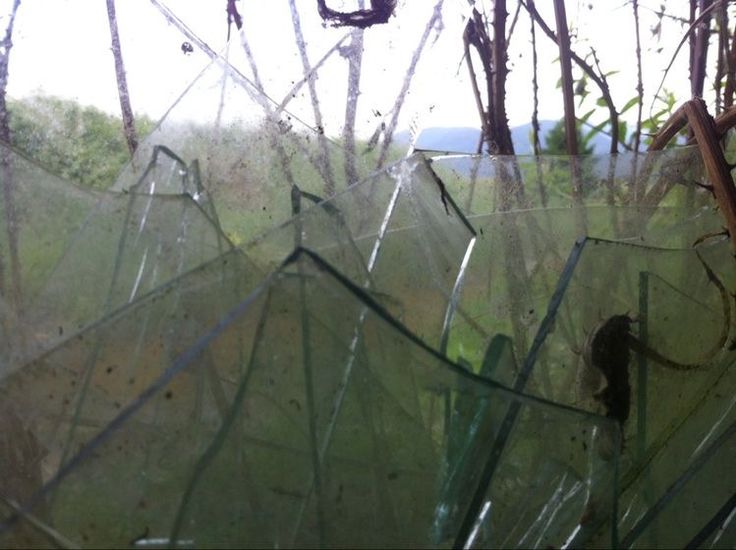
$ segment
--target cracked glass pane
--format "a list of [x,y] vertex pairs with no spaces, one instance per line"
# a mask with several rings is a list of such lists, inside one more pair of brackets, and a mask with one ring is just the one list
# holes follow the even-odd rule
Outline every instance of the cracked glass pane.
[[[397,18],[392,0],[274,4],[267,22],[254,6],[231,2],[205,14],[181,3],[152,1],[118,3],[120,31],[147,44],[127,59],[132,95],[155,94],[167,110],[158,123],[139,117],[140,141],[128,163],[124,140],[107,135],[106,116],[67,100],[39,97],[14,105],[14,131],[28,133],[0,151],[0,471],[0,545],[74,547],[613,547],[734,546],[734,352],[736,335],[733,257],[698,148],[684,147],[643,154],[529,157],[454,154],[419,128],[461,97],[473,108],[460,47],[472,10],[451,2],[404,2]],[[494,149],[474,134],[466,152]],[[96,147],[83,156],[79,148],[91,134]]]

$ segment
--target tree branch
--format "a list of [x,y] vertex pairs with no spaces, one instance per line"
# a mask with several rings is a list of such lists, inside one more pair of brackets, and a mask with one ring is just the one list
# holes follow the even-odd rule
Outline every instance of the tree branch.
[[712,0],[699,0],[699,9],[700,13],[705,15],[698,24],[696,32],[694,34],[694,48],[690,76],[691,74],[691,91],[693,97],[702,97],[703,93],[705,78],[707,53],[709,44],[710,16],[711,7],[715,5]]
[[724,103],[724,108],[730,108],[733,104],[734,96],[734,92],[736,88],[736,28],[734,31],[730,48],[727,45],[726,58],[726,82],[723,101]]
[[[481,121],[482,131],[482,142],[486,143],[491,154],[514,154],[505,106],[505,84],[508,71],[506,67],[507,54],[505,37],[506,9],[505,0],[497,0],[494,6],[494,41],[488,35],[483,18],[477,9],[473,8],[464,33],[465,55],[471,77],[471,83]],[[470,54],[471,44],[476,50],[484,69],[488,107],[484,108]],[[482,143],[479,147],[479,153],[482,148]]]
[[237,0],[227,0],[227,4],[226,8],[228,29],[227,36],[227,41],[231,40],[230,39],[230,35],[231,25],[234,23],[239,31],[243,24],[242,17],[238,11],[235,2]]
[[723,107],[722,95],[723,93],[723,79],[728,57],[728,44],[729,40],[728,31],[728,14],[726,4],[721,4],[717,14],[718,22],[718,36],[717,51],[716,72],[713,84],[716,93],[715,112],[716,116],[719,115]]
[[384,138],[377,163],[377,168],[381,168],[385,162],[392,139],[398,123],[398,119],[412,80],[416,70],[417,65],[428,40],[431,31],[441,19],[442,11],[444,0],[438,0],[433,9],[432,15],[428,21],[415,51],[410,62],[402,87],[395,101],[392,111],[392,115],[390,120],[384,133]]
[[640,30],[638,6],[638,0],[632,0],[635,29],[636,47],[637,69],[637,85],[636,89],[638,98],[637,117],[634,139],[634,151],[638,152],[640,148],[641,133],[642,125],[643,97],[643,88],[642,65]]
[[[533,101],[532,122],[532,142],[535,157],[541,154],[540,133],[540,127],[538,118],[539,104],[538,67],[538,58],[536,41],[535,22],[533,17],[530,17],[531,29],[532,59],[532,71]],[[532,4],[533,0],[529,0]]]
[[306,49],[306,43],[302,32],[300,19],[295,0],[289,0],[289,4],[296,41],[302,63],[304,75],[307,82],[316,127],[318,131],[317,138],[320,150],[319,159],[322,174],[325,181],[325,196],[331,196],[335,194],[336,188],[327,141],[324,132],[324,127],[320,105],[315,82],[316,78],[316,74],[311,70],[311,66]]
[[343,140],[346,152],[345,157],[345,167],[346,185],[350,185],[358,181],[358,173],[355,163],[356,146],[355,141],[355,124],[357,112],[357,105],[360,93],[360,82],[363,53],[363,29],[353,29],[352,37],[348,55],[348,91],[346,103],[345,120],[343,128]]
[[19,233],[18,214],[15,204],[15,182],[12,162],[12,158],[7,147],[11,140],[9,121],[9,113],[7,107],[6,96],[9,71],[9,62],[11,50],[13,45],[12,37],[16,15],[20,4],[20,0],[14,0],[11,10],[10,17],[0,51],[0,138],[4,143],[0,157],[3,179],[3,205],[10,260],[10,296],[5,285],[5,271],[4,258],[0,255],[0,295],[4,296],[8,303],[12,305],[15,316],[21,318],[23,307],[20,258],[19,249]]
[[675,50],[675,51],[668,65],[665,70],[662,78],[656,90],[652,103],[652,107],[663,86],[665,80],[680,50],[686,41],[696,29],[698,25],[704,18],[709,17],[710,12],[724,0],[718,0],[718,2],[712,4],[701,13],[691,24],[683,36]]
[[317,0],[318,12],[322,19],[334,26],[349,26],[361,28],[366,28],[376,24],[382,24],[387,23],[390,17],[392,16],[398,0],[371,0],[371,9],[361,9],[350,12],[340,12],[327,7],[325,0]]
[[[611,133],[612,137],[611,152],[613,154],[617,152],[619,142],[625,145],[620,139],[618,135],[618,113],[615,107],[608,87],[598,74],[594,71],[590,65],[577,55],[574,51],[570,50],[570,56],[592,81],[596,83],[609,110],[609,115],[611,122]],[[522,4],[539,25],[543,31],[553,42],[558,43],[558,39],[555,34],[542,18],[536,9],[532,1],[519,0]]]
[[125,136],[131,157],[133,156],[138,146],[138,139],[133,116],[122,55],[115,9],[114,0],[106,0],[108,19],[110,29],[112,45],[112,51],[114,59],[119,98]]
[[565,128],[567,151],[569,155],[578,155],[577,130],[574,102],[574,95],[571,65],[570,39],[568,30],[564,0],[554,0],[554,10],[557,29],[558,44],[560,55],[561,78],[563,97]]
[[495,0],[493,10],[494,14],[493,27],[494,39],[492,43],[492,84],[493,98],[490,124],[498,146],[498,154],[514,155],[514,151],[505,105],[505,88],[508,72],[507,65],[507,48],[505,30],[507,16],[505,0]]

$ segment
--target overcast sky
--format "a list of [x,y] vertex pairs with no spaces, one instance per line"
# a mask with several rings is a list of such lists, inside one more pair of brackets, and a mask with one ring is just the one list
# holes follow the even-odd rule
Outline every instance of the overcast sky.
[[[70,98],[118,114],[119,106],[104,0],[23,0],[18,14],[10,68],[9,94],[16,98],[40,92]],[[187,55],[181,50],[184,37],[176,27],[169,25],[149,0],[118,0],[116,4],[133,109],[158,120],[209,61],[198,49]],[[409,95],[401,127],[413,121],[422,126],[477,126],[478,117],[462,59],[462,32],[467,3],[463,0],[445,0],[441,32],[433,31]],[[369,135],[375,126],[375,112],[390,112],[414,50],[435,5],[435,0],[403,0],[389,24],[367,29],[358,123],[360,134]],[[593,2],[567,2],[570,23],[577,36],[573,49],[584,56],[595,46],[604,71],[621,71],[609,77],[613,95],[619,108],[635,95],[636,75],[634,48],[633,18],[630,6],[622,0],[597,0]],[[296,48],[288,0],[241,0],[237,3],[246,23],[243,30],[252,48],[267,94],[280,102],[302,75],[302,64]],[[510,41],[507,103],[511,126],[528,123],[532,111],[531,56],[528,16],[522,11]],[[648,98],[645,111],[683,32],[677,23],[663,24],[660,38],[649,30],[658,22],[653,12],[660,2],[641,1],[641,30],[645,53],[645,85]],[[226,41],[225,0],[161,0],[216,51],[223,51]],[[335,53],[320,71],[318,89],[327,132],[338,136],[344,115],[347,73],[347,61]],[[556,46],[537,29],[540,58],[540,119],[559,119],[562,115],[561,92],[554,87],[559,77]],[[347,31],[322,26],[314,0],[296,0],[311,63],[316,63]],[[686,46],[664,85],[686,99],[688,94]],[[305,88],[289,106],[298,116],[313,124],[311,105]],[[239,41],[230,46],[234,64],[252,78]],[[333,0],[327,4],[337,9],[349,9],[352,3]],[[591,88],[590,104],[580,108],[580,113],[591,109],[598,94]],[[550,9],[541,11],[551,26],[555,23]],[[540,9],[549,7],[547,2],[538,2]],[[513,15],[515,3],[507,2]],[[213,89],[212,103],[219,99]]]

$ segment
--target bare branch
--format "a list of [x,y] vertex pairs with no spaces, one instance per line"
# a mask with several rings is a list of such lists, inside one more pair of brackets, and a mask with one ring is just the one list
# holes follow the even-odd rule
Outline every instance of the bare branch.
[[710,22],[711,18],[710,13],[710,8],[718,4],[713,4],[713,0],[699,0],[699,12],[705,15],[697,26],[696,32],[690,36],[694,36],[693,48],[693,53],[690,76],[691,76],[691,91],[693,97],[702,97],[703,93],[705,78],[707,54],[709,43]]
[[108,19],[110,29],[117,84],[125,137],[131,157],[133,156],[138,146],[138,139],[135,127],[134,116],[132,111],[122,55],[115,9],[114,0],[106,0]]
[[657,88],[650,106],[650,118],[652,113],[654,103],[662,88],[665,80],[680,50],[684,44],[695,30],[702,20],[709,16],[710,12],[724,0],[719,0],[712,4],[699,15],[692,23],[684,34],[675,50],[671,59],[665,70],[662,78]]
[[7,110],[6,99],[6,95],[9,72],[9,64],[10,52],[13,46],[12,37],[16,15],[20,5],[20,0],[14,0],[11,10],[10,17],[0,51],[0,139],[10,144],[9,114]]
[[[532,70],[533,100],[532,123],[532,142],[534,153],[537,157],[541,152],[540,135],[540,127],[538,118],[539,104],[538,67],[538,57],[536,41],[535,21],[533,17],[530,17],[531,29],[532,57]],[[529,0],[532,4],[533,0]]]
[[424,31],[417,47],[413,55],[401,89],[395,101],[392,111],[392,117],[384,133],[384,139],[377,164],[378,168],[382,167],[386,159],[391,142],[398,123],[398,119],[415,72],[418,63],[431,31],[441,21],[442,7],[444,0],[438,0],[433,9],[432,14],[425,27]]
[[[597,85],[601,92],[603,98],[607,105],[611,122],[611,135],[616,137],[612,140],[611,151],[614,154],[617,150],[618,143],[625,144],[618,135],[618,113],[616,109],[608,87],[599,75],[594,71],[592,67],[579,56],[574,51],[570,50],[570,56],[589,78]],[[539,25],[542,30],[550,39],[556,43],[558,42],[557,36],[546,23],[536,9],[532,1],[519,0]]]
[[235,0],[227,0],[227,5],[226,9],[227,15],[227,24],[228,28],[227,35],[227,40],[230,41],[230,35],[231,25],[234,23],[239,31],[243,24],[242,17],[239,13],[235,4]]
[[635,27],[636,50],[637,66],[637,85],[636,89],[638,97],[637,115],[637,119],[634,137],[634,151],[638,152],[640,147],[642,123],[643,99],[643,89],[642,66],[640,31],[638,4],[638,0],[633,0],[632,2]]
[[348,26],[362,28],[366,28],[376,24],[382,24],[387,23],[394,11],[396,6],[397,0],[371,0],[371,9],[361,9],[351,12],[340,12],[327,7],[325,0],[317,0],[318,12],[321,18],[334,26]]
[[[693,69],[695,64],[696,52],[696,33],[692,33],[688,35],[689,55],[688,67],[691,86],[691,97],[693,94]],[[692,25],[696,17],[698,0],[688,0],[689,6],[689,11],[688,24]]]
[[511,24],[510,24],[508,33],[506,36],[506,41],[507,45],[509,44],[517,23],[521,8],[521,3],[517,2],[516,9],[513,16]]
[[722,97],[723,87],[723,80],[728,54],[728,44],[729,40],[728,31],[728,19],[727,6],[722,3],[717,15],[718,23],[718,32],[717,55],[716,68],[713,85],[716,94],[715,109],[716,116],[721,112],[723,105]]
[[[482,138],[479,148],[479,153],[483,142],[487,143],[489,151],[493,154],[514,154],[505,106],[505,87],[508,71],[506,66],[507,58],[507,49],[505,29],[507,15],[505,0],[498,0],[494,3],[493,20],[493,41],[488,35],[483,16],[473,7],[465,29],[464,36],[465,55],[471,77],[471,83],[478,111],[481,118]],[[487,108],[484,107],[470,53],[471,44],[476,50],[484,69],[487,97]]]
[[726,82],[723,102],[726,109],[733,105],[734,93],[736,86],[736,29],[734,31],[730,48],[727,45],[726,56]]
[[554,10],[557,29],[558,43],[560,55],[561,78],[563,97],[566,140],[567,146],[567,151],[569,155],[577,155],[578,151],[573,83],[571,65],[570,39],[568,30],[564,0],[554,0]]
[[491,117],[490,124],[498,146],[498,154],[514,155],[514,151],[505,105],[505,88],[508,72],[507,65],[507,49],[505,29],[507,14],[505,0],[494,0],[494,17],[493,21],[494,37],[492,44],[492,54],[493,70],[492,74],[493,102],[489,106]]
[[321,166],[320,172],[323,174],[325,181],[325,196],[333,196],[336,190],[333,172],[330,160],[327,140],[324,134],[324,125],[315,82],[316,78],[316,74],[312,72],[306,49],[306,43],[303,35],[298,11],[296,7],[295,0],[289,0],[289,3],[296,41],[302,63],[304,75],[307,82],[315,122],[318,132],[317,138],[320,150],[319,157],[319,162]]
[[[216,60],[224,64],[229,76],[243,88],[253,101],[261,107],[271,128],[278,126],[283,105],[279,106],[265,91],[259,73],[255,59],[245,36],[241,32],[241,43],[253,73],[252,79],[243,74],[240,70],[230,64],[220,56],[165,5],[157,0],[149,0],[153,6],[157,8],[166,20],[184,34],[191,43],[201,49],[212,61]],[[269,134],[272,147],[282,162],[282,168],[288,183],[292,186],[295,182],[289,163],[289,159],[282,142],[272,134]],[[296,145],[300,148],[313,166],[319,171],[321,167],[303,146],[297,140]],[[311,126],[291,112],[290,117],[311,128]],[[340,146],[334,142],[333,146]]]
[[283,100],[281,101],[276,109],[276,114],[279,114],[285,110],[289,102],[296,96],[299,91],[312,77],[316,77],[317,72],[328,59],[336,52],[340,52],[344,43],[351,34],[347,32],[343,37],[338,40],[320,59],[318,62],[312,65],[308,73],[303,76],[303,78],[296,82],[292,87],[285,95]]
[[[0,157],[3,181],[3,205],[10,261],[10,292],[5,286],[5,269],[4,258],[0,255],[0,295],[5,297],[8,303],[13,305],[14,312],[17,317],[21,317],[23,308],[20,259],[19,248],[19,233],[18,214],[15,204],[15,187],[16,183],[13,171],[12,158],[9,154],[7,149],[3,147],[3,153]],[[7,145],[11,140],[9,121],[9,114],[7,109],[6,96],[9,71],[9,62],[11,50],[13,45],[12,38],[15,20],[21,0],[14,0],[0,51],[0,139]]]
[[[482,151],[482,144],[485,142],[492,153],[497,153],[498,147],[490,120],[494,102],[493,77],[493,56],[491,40],[486,31],[483,19],[477,9],[473,8],[465,28],[463,36],[465,51],[465,55],[471,78],[471,82],[478,112],[481,119],[482,138],[478,146],[478,152]],[[472,62],[470,51],[471,44],[478,53],[485,76],[486,92],[488,107],[486,108],[483,102],[477,78]]]
[[352,38],[347,56],[348,60],[348,91],[346,103],[345,122],[343,128],[343,140],[345,148],[345,167],[346,185],[350,185],[358,180],[358,174],[355,163],[356,146],[355,141],[355,126],[357,111],[357,107],[360,91],[360,82],[363,51],[363,29],[353,29]]
[[476,104],[476,108],[478,112],[481,122],[481,135],[476,152],[479,154],[483,151],[483,143],[489,143],[491,134],[488,126],[488,122],[483,102],[481,96],[476,73],[473,65],[470,48],[470,34],[471,24],[470,21],[466,27],[463,38],[464,46],[464,55],[469,72],[471,87]]

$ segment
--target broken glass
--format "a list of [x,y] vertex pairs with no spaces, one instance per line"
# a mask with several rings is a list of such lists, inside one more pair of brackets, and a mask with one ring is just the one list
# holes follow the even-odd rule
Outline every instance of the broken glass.
[[[67,338],[118,308],[179,275],[224,253],[232,246],[220,230],[214,210],[199,182],[196,165],[187,168],[166,149],[156,149],[144,175],[128,193],[89,192],[51,177],[14,154],[16,208],[24,214],[19,229],[23,308],[18,316],[6,307],[3,321],[10,345],[3,350],[3,374]],[[36,218],[44,223],[29,223]]]
[[[213,284],[224,295],[236,297],[245,265],[236,253],[198,269],[168,287],[127,307],[3,382],[4,400],[21,408],[44,453],[38,464],[45,483],[24,503],[23,511],[45,520],[78,544],[198,546],[218,543],[233,546],[451,545],[467,525],[471,544],[557,545],[580,536],[580,522],[599,526],[613,509],[616,456],[602,457],[597,434],[611,430],[607,419],[520,395],[447,361],[387,314],[369,296],[313,253],[301,248],[253,292],[236,300],[212,300]],[[147,352],[122,360],[120,352],[133,339]],[[5,537],[13,537],[18,515],[5,515]],[[523,420],[513,428],[502,420],[515,409]],[[599,516],[581,520],[594,502]],[[513,355],[501,352],[497,361],[513,361]],[[172,321],[177,333],[160,329]],[[494,484],[482,483],[491,471]]]

